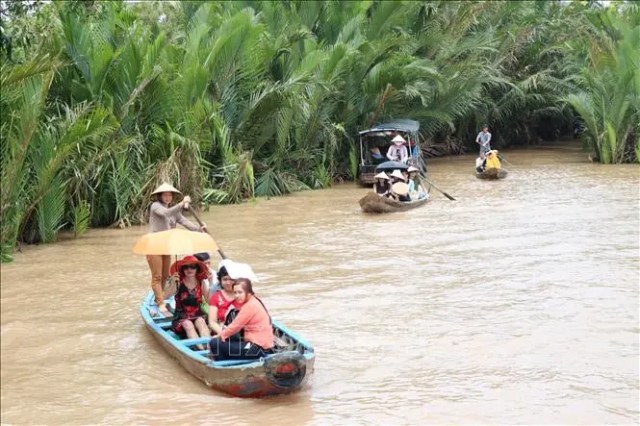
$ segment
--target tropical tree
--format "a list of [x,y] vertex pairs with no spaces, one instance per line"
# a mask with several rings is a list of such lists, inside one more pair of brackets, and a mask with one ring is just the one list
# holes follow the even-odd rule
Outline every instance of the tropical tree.
[[571,131],[576,114],[587,123],[586,139],[604,163],[638,159],[638,6],[616,2],[606,9],[593,2],[536,2],[362,1],[107,2],[85,1],[1,3],[0,90],[1,172],[2,257],[5,261],[17,242],[53,242],[61,228],[80,236],[89,226],[126,226],[144,221],[150,192],[160,181],[171,181],[202,204],[238,202],[251,197],[280,195],[303,189],[329,187],[334,181],[356,178],[358,154],[354,142],[360,129],[391,118],[410,117],[419,120],[429,155],[463,152],[471,146],[479,124],[490,123],[498,145],[535,143]]
[[565,98],[584,120],[586,127],[585,135],[589,144],[602,163],[618,163],[635,160],[640,162],[640,140],[638,136],[640,132],[640,54],[640,14],[637,7],[631,7],[624,14],[620,14],[615,8],[610,8],[590,14],[589,19],[591,25],[588,42],[588,67],[580,69],[577,74],[581,91]]

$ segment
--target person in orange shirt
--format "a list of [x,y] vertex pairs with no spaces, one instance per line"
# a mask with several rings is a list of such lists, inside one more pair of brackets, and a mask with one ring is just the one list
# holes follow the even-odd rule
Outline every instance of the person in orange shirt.
[[[261,300],[254,293],[251,281],[245,278],[240,278],[234,283],[233,288],[236,297],[236,301],[242,304],[238,315],[229,326],[223,328],[218,337],[211,339],[209,345],[212,356],[217,360],[238,359],[257,359],[273,353],[274,340],[273,329],[270,315]],[[239,341],[229,340],[227,339],[242,330],[244,331],[243,339]]]

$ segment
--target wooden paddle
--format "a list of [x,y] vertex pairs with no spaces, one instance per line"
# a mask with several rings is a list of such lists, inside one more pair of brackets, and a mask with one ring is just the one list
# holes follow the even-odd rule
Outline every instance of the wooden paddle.
[[508,165],[508,166],[513,168],[514,167],[512,163],[511,163],[507,160],[501,155],[499,153],[498,157],[500,161]]
[[[204,226],[204,223],[203,223],[193,209],[189,209],[191,213],[201,227]],[[219,246],[217,251],[220,256],[222,259],[226,259],[227,257]],[[207,229],[207,233],[213,237],[213,235]]]
[[422,176],[420,177],[423,179],[440,192],[446,197],[450,200],[455,201],[456,199],[452,196],[445,192],[439,188],[432,182],[428,179],[427,179],[425,175],[421,173]]

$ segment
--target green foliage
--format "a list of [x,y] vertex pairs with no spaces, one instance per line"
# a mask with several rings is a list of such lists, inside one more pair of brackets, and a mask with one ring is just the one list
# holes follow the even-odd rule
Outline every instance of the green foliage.
[[88,229],[90,223],[91,213],[89,203],[85,200],[80,200],[73,208],[73,227],[75,239],[76,238],[83,235]]
[[581,69],[578,77],[582,90],[578,93],[567,96],[567,100],[583,119],[586,125],[586,139],[602,163],[619,163],[627,161],[638,161],[640,120],[640,33],[638,13],[632,14],[636,21],[625,19],[612,9],[608,9],[591,18],[588,58],[591,66]]
[[332,178],[330,173],[327,167],[322,163],[318,163],[314,169],[313,176],[313,184],[312,186],[314,189],[330,187],[332,182]]
[[359,155],[358,148],[354,145],[352,145],[349,150],[349,171],[351,179],[356,180],[359,166]]
[[638,159],[640,79],[638,75],[638,7],[630,3],[614,3],[606,9],[593,2],[382,2],[360,1],[277,2],[263,1],[205,2],[44,2],[3,2],[0,84],[1,175],[2,179],[0,255],[6,261],[17,242],[53,241],[62,225],[81,235],[88,226],[124,226],[142,221],[152,189],[163,180],[172,182],[200,203],[233,203],[259,196],[274,196],[311,188],[323,188],[346,176],[356,178],[359,154],[356,142],[359,130],[392,117],[419,119],[424,139],[460,153],[471,146],[481,122],[489,122],[497,145],[534,143],[570,131],[577,113],[587,125],[586,140],[604,163]]
[[50,182],[50,187],[42,196],[36,207],[38,231],[41,242],[46,243],[52,242],[56,240],[58,230],[64,225],[62,222],[65,212],[65,189],[60,180],[56,179],[54,182]]

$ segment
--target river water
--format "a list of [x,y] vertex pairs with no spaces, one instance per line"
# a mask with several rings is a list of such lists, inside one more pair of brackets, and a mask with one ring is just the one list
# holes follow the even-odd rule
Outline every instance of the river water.
[[80,239],[24,249],[11,264],[1,266],[1,415],[3,424],[334,424],[544,423],[587,424],[637,424],[639,420],[639,166],[605,166],[588,163],[577,148],[524,150],[508,153],[510,175],[503,181],[478,181],[472,173],[472,156],[430,161],[430,178],[458,200],[452,203],[432,189],[432,203],[408,212],[377,216],[361,214],[357,201],[367,190],[350,185],[232,206],[216,206],[202,216],[229,257],[251,264],[262,280],[256,289],[275,317],[310,341],[317,350],[316,370],[310,385],[295,395],[259,400],[236,399],[210,390],[167,356],[143,326],[137,308],[149,285],[145,258],[131,254],[132,245],[146,229],[93,230]]

